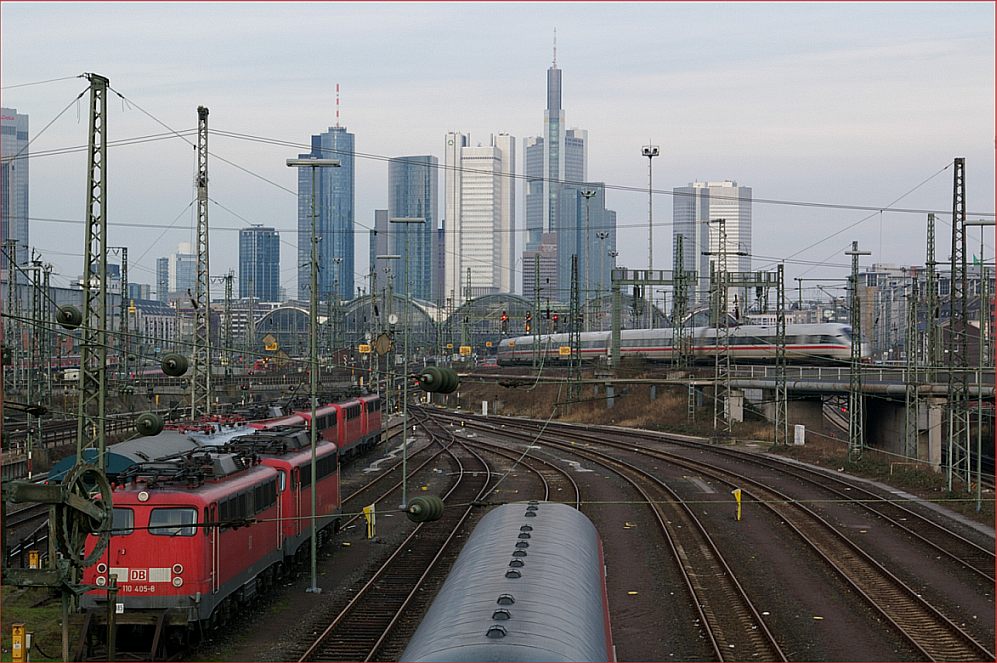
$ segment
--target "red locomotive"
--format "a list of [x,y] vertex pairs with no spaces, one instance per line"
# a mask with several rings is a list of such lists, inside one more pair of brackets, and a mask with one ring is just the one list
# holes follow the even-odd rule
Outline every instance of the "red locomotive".
[[[203,447],[160,462],[135,464],[119,475],[113,495],[113,529],[107,550],[97,564],[85,570],[83,581],[101,588],[86,593],[80,602],[93,626],[106,615],[109,576],[117,576],[117,623],[121,627],[152,627],[150,634],[134,628],[136,639],[151,644],[152,656],[169,642],[184,642],[190,634],[224,623],[232,611],[270,588],[278,577],[308,559],[312,490],[311,472],[310,413],[298,411],[290,416],[250,424],[247,432],[218,447]],[[340,506],[339,471],[341,461],[371,449],[381,432],[381,400],[376,394],[322,406],[316,411],[319,437],[316,453],[316,514],[319,545],[337,529]]]
[[[316,417],[319,423],[318,434],[320,438],[333,443],[339,448],[341,460],[345,461],[367,452],[378,440],[382,426],[382,401],[378,394],[370,394],[344,401],[324,405],[316,409]],[[298,410],[287,416],[248,424],[249,427],[259,430],[270,430],[278,427],[302,425],[310,426],[311,418],[311,410]]]
[[[236,605],[268,587],[278,575],[285,555],[280,544],[281,523],[280,472],[246,455],[214,450],[196,450],[169,461],[135,464],[117,478],[124,484],[113,492],[113,531],[107,550],[98,563],[84,570],[83,582],[104,588],[112,575],[117,577],[119,613],[116,618],[119,626],[155,626],[151,652],[156,653],[164,633],[171,639],[187,637],[186,625],[224,620]],[[97,589],[82,596],[81,607],[106,612],[107,591]],[[338,476],[331,480],[338,498]]]

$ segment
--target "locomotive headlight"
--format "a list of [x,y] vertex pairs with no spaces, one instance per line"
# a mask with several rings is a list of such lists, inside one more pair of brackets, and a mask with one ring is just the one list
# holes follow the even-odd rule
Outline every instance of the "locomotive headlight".
[[182,564],[178,563],[173,565],[172,570],[174,574],[178,575],[183,573],[184,568]]
[[96,570],[98,574],[103,574],[107,572],[107,565],[104,563],[100,563],[96,565]]
[[183,584],[183,580],[180,576],[175,576],[172,580],[172,584],[173,586],[178,588],[182,586]]
[[138,493],[137,497],[140,502],[144,502],[148,501],[149,497],[149,493],[146,491],[142,491]]
[[105,576],[98,576],[96,579],[96,585],[101,586],[101,587],[105,586],[107,581]]

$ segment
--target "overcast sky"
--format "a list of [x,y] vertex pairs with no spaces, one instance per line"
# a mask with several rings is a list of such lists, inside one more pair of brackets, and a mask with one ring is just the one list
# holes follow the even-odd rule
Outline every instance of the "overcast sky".
[[[307,146],[310,136],[335,124],[335,83],[341,84],[341,124],[356,135],[357,284],[367,272],[367,231],[375,209],[387,207],[387,157],[443,153],[444,132],[457,129],[486,144],[491,133],[508,132],[517,138],[518,172],[522,172],[522,137],[542,135],[546,77],[555,26],[567,125],[588,130],[589,179],[639,190],[607,192],[607,205],[618,212],[620,266],[647,266],[647,161],[639,151],[649,140],[662,148],[654,167],[655,267],[671,268],[671,188],[697,180],[732,179],[752,189],[756,199],[940,211],[937,258],[949,256],[953,157],[966,157],[967,207],[971,213],[994,213],[995,3],[533,3],[85,3],[4,2],[0,7],[2,104],[30,116],[33,153],[86,144],[88,104],[72,102],[88,85],[82,78],[26,85],[91,72],[102,74],[125,100],[110,96],[108,126],[110,141],[195,128],[197,105],[210,108],[209,127]],[[843,279],[851,241],[873,252],[863,263],[924,264],[926,214],[754,203],[753,264],[757,270],[785,258],[788,277]],[[177,138],[111,148],[107,166],[109,244],[129,246],[130,281],[153,284],[155,261],[193,238],[195,153],[190,144]],[[282,229],[282,285],[296,294],[296,173],[283,164],[299,148],[211,136],[210,178],[211,274],[237,269],[237,229],[254,222]],[[31,159],[31,242],[61,274],[60,285],[81,274],[86,171],[85,151]],[[517,182],[517,227],[524,226],[522,184]],[[978,254],[980,231],[972,230],[970,246]],[[985,253],[993,259],[992,230]]]

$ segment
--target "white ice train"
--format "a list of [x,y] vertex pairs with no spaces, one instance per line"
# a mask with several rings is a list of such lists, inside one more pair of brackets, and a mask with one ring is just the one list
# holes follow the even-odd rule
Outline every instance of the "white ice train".
[[[848,362],[851,356],[852,341],[850,325],[827,323],[823,324],[786,324],[786,361],[799,364],[823,364]],[[541,356],[548,365],[567,364],[571,359],[570,354],[561,354],[570,344],[569,334],[562,333],[533,336],[524,336],[501,340],[496,357],[500,366],[528,365],[534,360],[534,343],[539,343]],[[770,363],[776,360],[777,340],[776,327],[769,325],[746,325],[729,328],[728,340],[732,361],[743,363]],[[639,357],[649,361],[671,362],[675,353],[672,328],[621,330],[620,358]],[[713,361],[723,342],[718,346],[716,327],[694,327],[685,330],[687,348],[694,362]],[[611,331],[580,333],[581,356],[584,362],[610,361]],[[864,342],[860,353],[866,361],[870,355],[868,347]]]

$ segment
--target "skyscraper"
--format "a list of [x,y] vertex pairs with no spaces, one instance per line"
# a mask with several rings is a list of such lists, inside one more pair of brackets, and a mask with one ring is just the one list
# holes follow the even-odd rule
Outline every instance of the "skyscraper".
[[[547,72],[547,105],[544,116],[544,136],[524,139],[524,155],[526,183],[525,205],[527,234],[526,251],[537,251],[542,234],[553,232],[558,236],[558,274],[570,273],[571,252],[568,246],[561,247],[560,235],[565,229],[560,226],[562,219],[559,212],[561,193],[564,183],[580,184],[585,182],[587,169],[587,131],[565,128],[565,113],[561,106],[562,100],[561,70],[556,66],[556,57]],[[570,288],[570,283],[551,284],[553,288],[560,292],[559,301],[566,301]]]
[[197,268],[197,255],[192,252],[191,243],[179,243],[177,252],[172,257],[169,264],[169,275],[171,292],[175,293],[176,297],[182,299],[186,297],[188,299],[192,298],[195,287]]
[[[751,214],[752,191],[750,187],[738,186],[736,181],[726,180],[713,182],[694,182],[685,187],[673,188],[673,239],[681,234],[683,238],[683,253],[682,262],[684,271],[695,273],[695,289],[690,294],[690,300],[702,306],[707,302],[711,263],[719,260],[719,224],[713,222],[719,219],[725,219],[726,242],[726,271],[750,271],[752,243]],[[702,255],[707,251],[712,255]]]
[[273,302],[280,301],[280,242],[279,235],[273,227],[255,226],[239,230],[239,298],[253,297],[258,300]]
[[[598,288],[609,286],[611,266],[601,254],[616,250],[616,213],[605,208],[605,185],[602,181],[588,183],[566,184],[560,192],[559,219],[557,241],[559,254],[568,255],[568,261],[559,261],[557,279],[560,286],[560,301],[567,301],[570,296],[571,274],[571,254],[578,254],[578,286],[582,302],[598,295]],[[592,193],[587,199],[583,192]],[[600,240],[600,233],[606,236]]]
[[164,303],[169,301],[170,287],[170,272],[169,267],[170,261],[168,257],[161,257],[156,259],[156,274],[157,300]]
[[176,253],[170,256],[157,258],[156,265],[157,299],[162,302],[182,300],[187,306],[193,297],[196,279],[197,257],[192,251],[191,243],[179,243]]
[[542,306],[549,301],[558,301],[551,295],[555,294],[551,286],[558,279],[557,248],[556,243],[557,239],[554,233],[544,233],[535,249],[526,249],[523,254],[523,297],[533,303],[538,303]]
[[[410,285],[412,297],[429,301],[436,301],[433,289],[433,269],[438,225],[438,160],[435,156],[421,155],[392,158],[389,162],[388,175],[389,200],[388,211],[392,253],[401,256],[396,273],[402,277],[396,283],[396,290],[400,295],[406,292],[406,283]],[[390,223],[391,218],[421,218],[425,223]],[[410,278],[405,271],[407,263]]]
[[309,298],[311,272],[312,170],[314,170],[316,231],[320,240],[318,244],[318,260],[320,267],[318,275],[319,299],[327,299],[337,283],[340,293],[353,293],[355,268],[354,245],[354,185],[355,165],[354,152],[355,136],[339,125],[329,128],[327,132],[311,137],[311,153],[299,154],[299,158],[339,159],[341,166],[337,168],[298,168],[298,298],[305,301]]
[[[29,215],[29,157],[28,143],[29,117],[11,108],[0,108],[0,130],[2,134],[0,145],[0,156],[2,156],[2,186],[0,186],[0,247],[9,239],[17,240],[15,252],[17,265],[28,263],[29,239],[28,219]],[[0,252],[0,278],[6,279],[7,271],[6,254]]]
[[[515,213],[515,139],[507,134],[492,135],[489,146],[469,146],[469,135],[451,132],[446,135],[445,160],[445,217],[447,221],[445,282],[444,291],[447,298],[465,299],[469,294],[473,297],[501,292],[513,292]],[[468,270],[470,270],[470,293],[466,292],[468,285]]]

